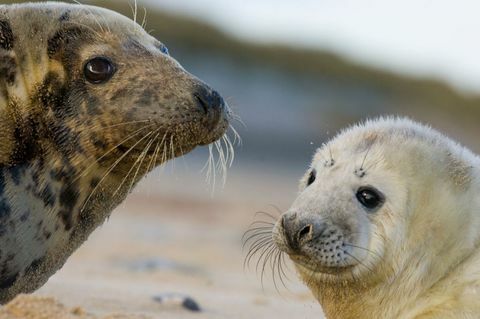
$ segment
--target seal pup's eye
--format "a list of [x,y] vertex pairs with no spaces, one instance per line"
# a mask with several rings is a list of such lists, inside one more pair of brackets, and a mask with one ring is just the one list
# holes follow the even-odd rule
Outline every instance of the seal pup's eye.
[[111,79],[111,78],[115,72],[115,68],[112,62],[108,58],[104,57],[96,57],[91,59],[85,64],[84,69],[84,73],[85,77],[90,83],[95,84],[101,84],[106,82]]
[[372,187],[360,187],[357,192],[356,195],[357,200],[365,207],[369,209],[374,209],[378,208],[383,204],[385,200],[383,194],[379,192],[379,191]]
[[316,177],[316,171],[314,168],[310,173],[307,183],[307,186],[309,186],[315,181]]

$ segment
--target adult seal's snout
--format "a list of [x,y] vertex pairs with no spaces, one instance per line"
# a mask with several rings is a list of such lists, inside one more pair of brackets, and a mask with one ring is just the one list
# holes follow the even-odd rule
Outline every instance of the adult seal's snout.
[[187,71],[169,54],[165,46],[133,21],[115,12],[97,7],[56,2],[0,5],[0,141],[0,271],[0,304],[8,301],[18,294],[30,292],[40,287],[61,267],[69,257],[126,197],[137,183],[149,172],[159,165],[189,152],[198,146],[214,143],[223,137],[229,126],[229,118],[224,101],[219,94]]
[[225,102],[221,95],[216,91],[208,87],[204,86],[199,86],[196,91],[193,95],[199,109],[204,113],[208,120],[209,125],[212,129],[216,127],[220,121],[225,115]]

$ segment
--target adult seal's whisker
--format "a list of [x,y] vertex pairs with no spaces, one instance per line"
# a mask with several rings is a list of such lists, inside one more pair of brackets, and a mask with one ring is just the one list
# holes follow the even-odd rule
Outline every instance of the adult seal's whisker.
[[[0,303],[5,303],[18,294],[32,292],[44,284],[66,261],[69,257],[127,196],[142,178],[156,167],[185,154],[200,146],[208,146],[210,151],[221,143],[220,165],[222,169],[233,161],[233,145],[225,135],[231,123],[228,107],[218,92],[188,72],[170,55],[165,45],[144,31],[138,23],[115,12],[94,6],[68,4],[57,2],[43,2],[8,5],[0,5],[0,111],[1,128],[0,171],[1,225],[12,225],[1,230],[0,251]],[[215,184],[216,162],[212,155],[209,160],[209,168]],[[238,133],[232,128],[235,139]],[[223,143],[227,149],[226,157]]]

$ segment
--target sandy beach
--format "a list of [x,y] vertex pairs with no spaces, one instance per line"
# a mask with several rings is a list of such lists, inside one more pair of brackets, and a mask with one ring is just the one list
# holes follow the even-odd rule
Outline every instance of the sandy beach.
[[[321,318],[321,309],[291,270],[289,274],[288,289],[281,287],[276,290],[269,275],[265,278],[263,289],[259,276],[254,269],[243,269],[244,252],[241,247],[241,236],[254,217],[255,210],[268,209],[269,198],[265,201],[253,198],[254,193],[261,194],[266,182],[255,185],[257,192],[245,193],[245,199],[241,200],[238,195],[240,191],[234,184],[243,185],[242,176],[232,177],[232,187],[218,196],[211,197],[208,193],[196,192],[191,188],[204,186],[200,180],[190,184],[182,197],[177,190],[183,178],[176,178],[160,184],[169,186],[171,190],[160,187],[157,191],[168,195],[160,195],[150,190],[159,180],[154,177],[145,182],[112,215],[68,261],[64,267],[48,281],[46,285],[32,295],[20,296],[0,310],[0,319],[9,318],[55,319],[59,318],[170,318],[174,319],[193,318]],[[162,302],[155,301],[160,297],[172,295],[177,296],[188,296],[197,303],[201,310],[197,312],[186,309],[176,298]]]

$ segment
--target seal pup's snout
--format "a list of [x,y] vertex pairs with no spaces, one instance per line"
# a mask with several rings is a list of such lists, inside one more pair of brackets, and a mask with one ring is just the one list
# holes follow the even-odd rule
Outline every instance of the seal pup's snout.
[[202,86],[198,86],[197,90],[193,94],[196,103],[199,109],[207,116],[210,128],[213,129],[217,126],[221,119],[224,115],[225,109],[225,102],[221,95],[216,91],[208,87]]
[[297,254],[301,253],[303,246],[316,239],[322,236],[323,233],[327,227],[323,222],[317,221],[310,218],[302,218],[296,213],[288,213],[283,215],[278,226],[281,228],[280,231],[283,235],[288,251],[286,252]]
[[348,244],[349,240],[345,230],[335,223],[324,218],[310,214],[302,214],[294,212],[284,213],[275,226],[273,232],[273,239],[278,249],[288,254],[295,262],[317,271],[322,267],[322,271],[328,271],[327,269],[346,267],[358,261],[361,257],[358,252],[353,252],[351,248],[358,245]]

